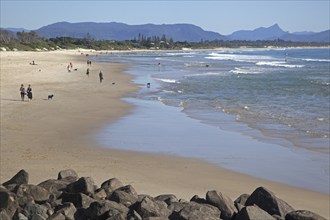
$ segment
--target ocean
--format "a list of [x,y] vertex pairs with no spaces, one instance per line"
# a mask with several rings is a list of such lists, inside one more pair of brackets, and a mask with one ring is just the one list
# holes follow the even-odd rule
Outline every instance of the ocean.
[[[246,173],[250,175],[322,192],[329,193],[330,119],[330,48],[313,48],[307,49],[241,49],[161,51],[141,52],[124,52],[98,55],[95,60],[101,62],[117,62],[131,64],[128,73],[134,76],[134,82],[141,85],[140,91],[125,100],[137,106],[132,114],[105,128],[97,139],[105,146],[129,150],[171,154],[180,156],[193,157],[208,161],[238,172]],[[145,85],[150,82],[150,89]]]

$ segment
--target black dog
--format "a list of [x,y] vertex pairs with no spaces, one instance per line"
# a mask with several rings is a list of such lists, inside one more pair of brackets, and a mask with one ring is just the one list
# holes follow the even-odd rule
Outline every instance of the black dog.
[[52,95],[48,95],[48,100],[53,98],[54,97],[53,93]]

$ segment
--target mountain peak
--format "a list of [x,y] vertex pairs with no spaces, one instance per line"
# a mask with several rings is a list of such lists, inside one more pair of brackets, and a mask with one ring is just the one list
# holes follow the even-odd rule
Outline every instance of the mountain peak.
[[269,29],[278,30],[283,31],[277,23],[273,25],[268,28]]

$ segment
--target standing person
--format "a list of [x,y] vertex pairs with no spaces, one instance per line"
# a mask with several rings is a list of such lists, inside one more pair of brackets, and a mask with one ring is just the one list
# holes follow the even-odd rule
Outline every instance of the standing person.
[[103,79],[103,74],[100,70],[99,76],[100,82],[101,84],[102,82],[104,78]]
[[25,89],[23,84],[21,84],[21,86],[19,90],[20,92],[22,102],[23,100],[24,102],[25,94]]
[[29,83],[27,90],[27,96],[30,101],[32,100],[32,89],[30,84]]
[[86,74],[89,78],[89,68],[87,68]]

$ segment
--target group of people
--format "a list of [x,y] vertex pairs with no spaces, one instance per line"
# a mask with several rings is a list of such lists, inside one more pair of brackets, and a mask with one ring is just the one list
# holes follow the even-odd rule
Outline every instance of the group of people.
[[[102,82],[104,78],[103,79],[103,74],[101,70],[99,73],[99,79],[101,84]],[[87,68],[86,73],[87,77],[89,77],[90,70],[91,69]]]
[[29,84],[27,89],[25,90],[24,86],[22,83],[21,86],[19,90],[20,91],[21,99],[23,102],[25,98],[25,95],[27,95],[29,101],[33,100],[32,99],[32,89],[30,84]]

